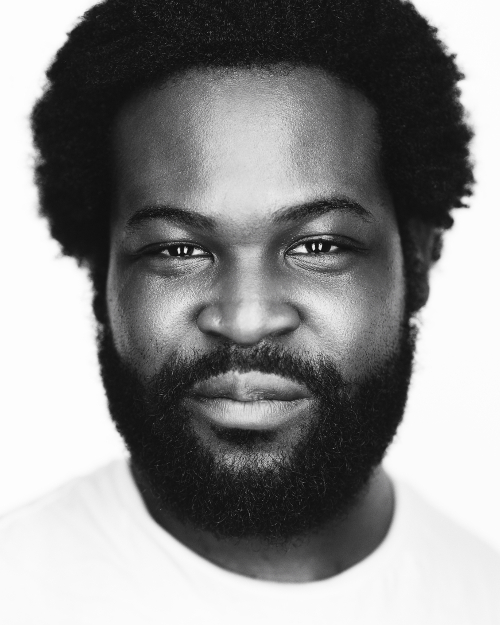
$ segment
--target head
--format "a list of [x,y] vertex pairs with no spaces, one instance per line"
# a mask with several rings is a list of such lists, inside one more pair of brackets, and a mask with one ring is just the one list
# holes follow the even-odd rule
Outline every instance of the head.
[[37,171],[42,207],[62,248],[89,268],[94,284],[102,371],[113,417],[130,449],[135,468],[163,504],[183,520],[224,536],[257,536],[284,541],[347,513],[380,463],[403,413],[411,371],[413,340],[411,318],[427,300],[429,267],[439,254],[441,232],[452,224],[450,210],[462,205],[473,181],[467,152],[470,135],[458,99],[456,66],[424,19],[400,0],[358,1],[265,2],[255,11],[252,3],[129,2],[109,0],[86,13],[49,70],[49,88],[34,110],[33,123],[40,158]]

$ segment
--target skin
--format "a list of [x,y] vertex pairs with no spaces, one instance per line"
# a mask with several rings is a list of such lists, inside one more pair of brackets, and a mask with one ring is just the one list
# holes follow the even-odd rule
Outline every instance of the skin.
[[[114,129],[116,164],[116,200],[111,223],[111,249],[107,288],[107,305],[115,344],[120,354],[146,381],[176,354],[205,353],[221,341],[248,347],[268,340],[293,351],[332,358],[346,379],[355,383],[383,360],[398,341],[405,305],[405,282],[401,243],[392,202],[380,173],[376,113],[367,100],[319,70],[302,67],[288,72],[196,70],[140,95],[122,107]],[[140,485],[152,516],[167,530],[192,549],[222,567],[257,578],[293,582],[320,579],[334,575],[362,560],[382,542],[392,517],[392,492],[389,478],[379,469],[349,517],[287,550],[216,540],[213,536],[189,529],[156,507],[146,484]],[[225,462],[231,462],[231,448],[223,447],[202,421],[195,426],[202,442]],[[293,445],[300,432],[300,422],[281,427],[274,445]],[[347,200],[356,208],[317,210],[321,200]],[[183,259],[170,255],[176,245],[188,245],[189,255]],[[179,217],[180,212],[211,219],[210,225]],[[311,244],[322,243],[325,253],[313,254]],[[273,452],[272,445],[262,451],[263,459]]]

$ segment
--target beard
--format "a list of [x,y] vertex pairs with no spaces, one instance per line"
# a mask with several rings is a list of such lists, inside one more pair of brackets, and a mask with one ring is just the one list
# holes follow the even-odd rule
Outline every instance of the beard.
[[[221,343],[208,354],[178,355],[147,382],[143,382],[134,368],[123,360],[116,350],[109,325],[102,325],[99,336],[99,362],[112,418],[130,453],[133,470],[155,498],[155,507],[172,514],[183,523],[223,539],[257,539],[271,545],[285,544],[303,537],[329,523],[342,520],[355,505],[382,459],[396,432],[404,411],[411,373],[416,333],[407,321],[402,328],[397,346],[384,361],[372,367],[367,377],[354,383],[344,379],[334,362],[327,358],[289,352],[279,345],[265,344],[249,348]],[[311,414],[293,438],[282,437],[276,432],[210,426],[215,445],[208,445],[193,426],[194,419],[183,402],[193,384],[232,370],[275,374],[305,385],[313,397]]]

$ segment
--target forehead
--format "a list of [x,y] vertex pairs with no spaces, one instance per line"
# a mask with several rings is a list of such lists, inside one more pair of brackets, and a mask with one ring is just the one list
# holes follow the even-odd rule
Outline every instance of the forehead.
[[119,205],[127,210],[145,204],[170,203],[207,212],[254,215],[262,219],[274,207],[301,202],[330,194],[355,200],[362,205],[384,204],[385,193],[378,166],[379,146],[374,109],[362,95],[318,69],[299,68],[285,72],[257,70],[193,71],[144,92],[126,104],[118,115],[114,131],[114,145],[117,161]]

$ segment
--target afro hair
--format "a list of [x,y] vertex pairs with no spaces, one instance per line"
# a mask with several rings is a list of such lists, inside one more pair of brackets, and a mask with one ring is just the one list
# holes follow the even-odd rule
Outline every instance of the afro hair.
[[109,211],[113,201],[110,133],[119,108],[135,93],[193,67],[269,67],[278,65],[319,67],[365,95],[377,110],[383,172],[401,224],[413,217],[442,231],[452,225],[451,209],[464,206],[464,199],[471,194],[473,179],[469,148],[472,135],[459,100],[458,82],[463,78],[450,54],[439,40],[435,29],[405,0],[107,0],[87,11],[58,53],[47,73],[48,85],[32,112],[32,125],[37,153],[36,180],[39,191],[41,213],[48,218],[52,235],[60,242],[64,253],[91,267],[106,262],[109,237]]

